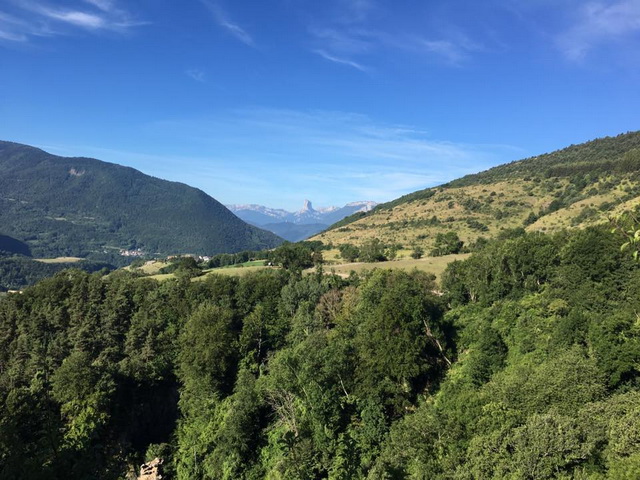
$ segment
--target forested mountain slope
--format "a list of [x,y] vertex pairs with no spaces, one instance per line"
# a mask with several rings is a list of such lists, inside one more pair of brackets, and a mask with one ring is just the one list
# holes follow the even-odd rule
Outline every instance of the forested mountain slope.
[[164,458],[164,479],[442,479],[636,479],[640,474],[640,266],[619,246],[623,239],[600,227],[550,235],[531,233],[509,241],[493,242],[467,260],[450,264],[439,287],[427,273],[380,270],[347,279],[322,274],[303,276],[284,270],[265,271],[240,278],[213,275],[198,283],[183,278],[160,283],[122,270],[106,276],[69,270],[0,301],[0,479],[119,479],[145,459]]
[[0,142],[0,234],[25,244],[34,257],[49,257],[66,256],[102,258],[105,253],[117,254],[120,249],[141,249],[148,253],[174,254],[179,253],[211,254],[272,247],[280,243],[280,239],[273,234],[244,223],[217,201],[198,189],[148,176],[134,169],[87,158],[67,158],[55,156],[33,147],[7,142]]
[[494,237],[504,229],[524,227],[529,231],[553,232],[565,228],[582,227],[605,221],[609,215],[637,204],[640,193],[640,132],[634,132],[612,137],[603,138],[554,152],[496,167],[484,172],[467,176],[444,185],[415,192],[388,203],[379,205],[371,212],[356,214],[336,224],[328,231],[313,238],[337,245],[349,243],[358,245],[372,238],[378,238],[388,245],[399,244],[408,248],[415,244],[431,251],[438,233],[456,232],[466,244],[472,244],[480,237]]

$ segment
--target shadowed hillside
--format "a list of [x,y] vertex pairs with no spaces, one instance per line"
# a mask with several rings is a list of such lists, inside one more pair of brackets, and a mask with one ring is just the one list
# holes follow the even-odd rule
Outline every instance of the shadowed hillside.
[[207,254],[273,247],[281,242],[277,236],[244,223],[213,198],[199,190],[180,183],[166,181],[146,175],[134,169],[87,158],[66,158],[53,155],[32,147],[0,141],[0,232],[26,244],[34,256],[45,257],[65,256],[92,257],[118,253],[120,249],[140,249],[148,253],[186,253]]

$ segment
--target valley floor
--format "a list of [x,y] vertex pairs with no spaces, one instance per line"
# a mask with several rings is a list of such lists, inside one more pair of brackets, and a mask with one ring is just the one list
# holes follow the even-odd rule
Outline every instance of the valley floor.
[[[388,269],[410,271],[414,269],[434,274],[438,280],[449,264],[454,261],[467,259],[471,254],[455,254],[436,257],[425,257],[420,259],[404,258],[380,262],[363,262],[341,263],[340,259],[334,258],[323,266],[325,272],[347,277],[353,272],[358,274],[375,269]],[[211,275],[242,276],[259,271],[277,268],[272,266],[266,266],[261,260],[239,265],[203,270],[203,274],[192,279],[192,281],[202,281]],[[164,274],[159,271],[168,264],[161,261],[152,261],[137,270],[143,272],[150,278],[161,281],[176,278],[173,273]],[[315,267],[307,269],[303,273],[310,274],[316,271]]]

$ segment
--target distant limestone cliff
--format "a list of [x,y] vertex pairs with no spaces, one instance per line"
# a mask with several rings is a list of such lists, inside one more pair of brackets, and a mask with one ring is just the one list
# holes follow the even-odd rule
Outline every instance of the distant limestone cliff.
[[230,210],[243,220],[251,224],[268,230],[289,241],[297,241],[305,239],[324,230],[334,223],[339,221],[350,215],[359,212],[367,212],[373,209],[378,203],[371,201],[364,201],[352,202],[342,207],[332,206],[315,209],[311,201],[305,198],[302,209],[294,212],[252,204],[248,205],[226,205]]

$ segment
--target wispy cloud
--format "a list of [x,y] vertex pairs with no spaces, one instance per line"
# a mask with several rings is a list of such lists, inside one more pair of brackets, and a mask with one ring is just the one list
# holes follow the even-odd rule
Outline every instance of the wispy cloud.
[[333,63],[350,67],[363,72],[370,70],[360,61],[353,58],[370,53],[376,46],[366,34],[361,31],[369,16],[376,6],[375,0],[327,0],[326,10],[330,12],[328,17],[318,26],[310,26],[308,30],[313,40],[314,47],[312,52]]
[[[360,199],[386,201],[416,190],[445,182],[462,175],[522,156],[522,152],[508,146],[492,145],[470,145],[434,139],[422,129],[411,125],[396,125],[377,122],[364,115],[343,112],[274,110],[256,108],[228,112],[222,116],[156,123],[148,127],[147,135],[197,146],[199,151],[211,151],[207,170],[198,165],[198,185],[226,203],[266,203],[268,197],[270,205],[293,208],[304,198],[311,198],[320,204],[337,204]],[[260,186],[244,184],[248,173],[262,181]],[[224,173],[226,183],[217,177],[218,166]]]
[[107,25],[106,20],[101,16],[78,11],[61,11],[47,10],[42,12],[42,14],[50,18],[77,26],[92,30],[95,29],[104,29]]
[[0,40],[5,40],[13,42],[23,42],[27,41],[28,37],[24,34],[11,32],[12,31],[7,31],[3,30],[0,26]]
[[185,72],[187,76],[196,81],[202,83],[206,81],[206,78],[205,73],[200,70],[196,69],[190,69]]
[[350,60],[346,58],[341,58],[334,55],[328,53],[323,50],[315,50],[315,52],[323,58],[327,60],[335,63],[349,66],[363,72],[367,72],[368,70],[366,67],[354,61]]
[[133,27],[144,25],[146,23],[135,19],[128,11],[121,8],[112,0],[88,0],[69,2],[65,2],[63,6],[57,5],[53,6],[48,2],[25,0],[20,1],[14,0],[11,4],[11,14],[0,11],[0,39],[16,42],[25,42],[33,37],[52,36],[72,33],[78,29],[91,32],[110,31],[123,33]]
[[339,13],[336,20],[341,23],[360,23],[366,20],[369,15],[376,7],[376,2],[373,0],[339,0],[338,4],[340,8]]
[[2,39],[13,42],[26,42],[31,29],[29,24],[11,15],[1,12],[0,13],[0,39]]
[[339,30],[335,28],[311,28],[310,32],[316,40],[324,45],[331,50],[349,54],[360,54],[368,52],[374,47],[374,43],[366,33],[359,30],[352,31],[348,30]]
[[382,52],[409,53],[415,57],[424,59],[431,58],[450,66],[461,66],[474,54],[484,50],[483,46],[456,32],[442,38],[431,38],[410,34],[393,34],[381,31],[376,31],[361,29],[355,29],[340,31],[327,29],[312,31],[317,44],[322,45],[312,51],[333,62],[345,64],[364,71],[370,70],[359,61],[353,60],[353,57],[374,57]]
[[[445,21],[440,22],[432,21],[437,27],[399,31],[393,21],[389,22],[385,19],[393,15],[391,11],[384,12],[382,6],[370,0],[334,0],[328,4],[337,2],[340,8],[333,14],[319,20],[308,29],[312,39],[312,52],[320,55],[330,61],[354,67],[372,63],[381,58],[393,58],[399,54],[411,55],[415,59],[431,59],[449,66],[460,66],[476,53],[486,50],[481,43],[472,40],[458,28]],[[372,11],[376,12],[375,19],[370,19]]]
[[94,6],[105,12],[110,12],[114,10],[115,8],[115,4],[113,0],[84,0],[85,2]]
[[360,32],[353,32],[349,29],[341,30],[337,28],[310,28],[309,30],[314,39],[314,43],[319,46],[312,51],[326,60],[334,63],[351,67],[366,73],[369,69],[360,62],[353,60],[353,57],[365,54],[375,47],[375,46],[368,37]]
[[451,37],[447,39],[430,40],[419,38],[415,40],[415,45],[418,50],[424,50],[426,53],[435,55],[443,59],[448,63],[452,65],[459,65],[473,53],[483,50],[482,46],[469,40],[465,37],[457,36],[457,38]]
[[209,10],[217,24],[224,29],[238,40],[248,46],[252,47],[256,47],[253,37],[244,29],[236,23],[232,21],[228,15],[217,2],[210,0],[200,0],[203,5]]
[[571,27],[557,37],[557,45],[567,58],[574,61],[581,61],[595,48],[628,39],[640,31],[640,0],[622,0],[607,3],[601,2],[590,2],[577,9],[577,17]]

